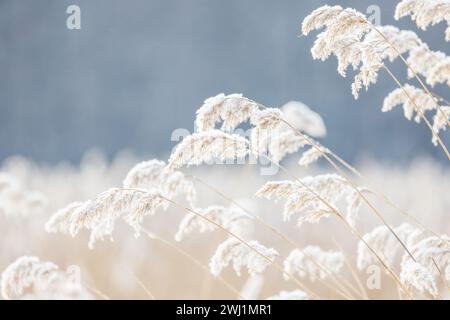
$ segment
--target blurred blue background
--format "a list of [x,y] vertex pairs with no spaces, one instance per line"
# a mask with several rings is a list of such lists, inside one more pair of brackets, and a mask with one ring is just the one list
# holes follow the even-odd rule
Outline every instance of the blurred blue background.
[[[303,101],[323,116],[328,129],[328,136],[322,141],[347,159],[352,160],[366,154],[384,161],[403,161],[424,154],[448,163],[440,150],[431,145],[429,131],[424,124],[418,125],[403,118],[401,107],[390,113],[381,113],[380,108],[384,97],[396,84],[382,72],[377,83],[355,101],[351,94],[352,73],[346,79],[337,75],[335,57],[323,62],[313,60],[309,51],[316,36],[298,37],[301,20],[312,10],[326,3],[352,7],[363,12],[374,3],[381,7],[381,23],[414,30],[435,50],[449,51],[450,45],[444,41],[444,24],[420,32],[408,17],[394,23],[393,16],[396,1],[362,0],[345,1],[289,0],[279,1],[243,0],[126,0],[57,0],[2,0],[0,4],[0,160],[15,154],[23,155],[40,162],[54,163],[63,160],[77,162],[87,150],[96,147],[111,157],[124,148],[143,156],[167,153],[174,146],[169,137],[175,128],[193,129],[194,112],[204,99],[220,92],[240,93],[269,106],[280,106],[291,99]],[[67,30],[66,25],[66,7],[72,4],[81,6],[81,30]],[[405,79],[406,69],[399,61],[391,67],[400,78]],[[435,91],[448,98],[448,87],[436,87]],[[449,134],[445,133],[445,141],[450,144]]]

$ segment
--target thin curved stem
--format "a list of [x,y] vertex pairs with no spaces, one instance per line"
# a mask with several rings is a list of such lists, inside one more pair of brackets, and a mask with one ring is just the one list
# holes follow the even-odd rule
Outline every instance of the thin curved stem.
[[156,300],[155,296],[154,295],[145,285],[140,279],[135,276],[134,275],[135,280],[142,289],[148,296],[151,300]]
[[99,290],[93,287],[86,283],[83,285],[90,291],[104,300],[110,300],[112,299],[105,294]]
[[294,175],[289,172],[286,168],[270,159],[268,156],[262,155],[269,161],[275,165],[277,165],[282,171],[290,176],[294,179],[299,183],[326,206],[339,218],[340,218],[353,234],[355,234],[358,238],[369,250],[376,258],[387,272],[391,275],[394,280],[406,293],[410,295],[410,293],[400,280],[393,270],[391,270],[379,255],[370,246],[363,238],[361,234],[352,226],[348,222],[344,217],[335,207],[330,204],[324,199],[315,191],[310,187]]
[[[431,97],[437,108],[437,111],[441,113],[446,119],[447,117],[445,113],[441,108],[439,104],[436,100],[434,96],[428,88],[424,83],[420,77],[410,63],[408,63],[401,53],[394,45],[376,26],[369,22],[369,24],[386,42],[397,54],[413,74],[414,76],[418,81],[421,86],[430,97]],[[450,125],[450,121],[447,120],[447,125]]]
[[268,262],[275,267],[290,280],[297,284],[299,287],[301,289],[308,293],[310,296],[318,298],[317,296],[313,291],[308,288],[295,277],[283,270],[283,269],[280,265],[264,254],[252,247],[248,242],[229,230],[218,223],[204,216],[192,209],[177,203],[169,198],[160,195],[162,199],[166,200],[168,202],[185,210],[214,225],[226,233],[240,242],[259,256]]
[[[285,241],[294,248],[299,249],[300,247],[297,243],[285,235],[280,231],[265,221],[259,216],[252,213],[237,202],[229,197],[219,190],[213,186],[196,176],[190,175],[191,178],[199,182],[226,200],[233,204],[239,208],[250,218],[261,224],[263,226]],[[350,282],[343,278],[341,279],[336,277],[336,275],[330,270],[321,264],[313,257],[307,254],[304,255],[309,259],[320,269],[324,272],[328,274],[339,287],[341,294],[336,288],[332,287],[338,293],[342,296],[342,292],[346,292],[347,295],[346,298],[354,298],[345,286],[355,291],[357,290],[354,287]],[[326,283],[323,284],[327,285]]]
[[416,110],[415,111],[419,114],[431,131],[433,135],[437,140],[438,143],[443,150],[449,160],[450,160],[450,155],[445,145],[442,141],[438,133],[437,134],[429,121],[423,112],[417,105],[416,103],[409,94],[404,87],[391,71],[387,67],[383,65],[383,67],[396,83],[398,86],[404,93],[413,104]]
[[[150,239],[158,241],[169,247],[188,259],[195,264],[201,268],[205,271],[212,277],[212,275],[210,275],[209,268],[200,261],[184,250],[167,240],[151,232],[144,228],[142,230]],[[235,288],[227,281],[221,276],[219,275],[216,279],[229,289],[233,294],[237,295],[240,299],[244,299],[240,294],[238,290]]]

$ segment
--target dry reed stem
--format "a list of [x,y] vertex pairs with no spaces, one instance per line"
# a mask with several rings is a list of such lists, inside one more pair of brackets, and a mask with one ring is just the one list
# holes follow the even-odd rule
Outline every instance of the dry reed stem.
[[[414,68],[407,61],[399,51],[385,35],[374,25],[368,21],[368,23],[386,42],[397,54],[400,58],[411,71],[421,86],[425,91],[432,99],[434,101],[438,111],[442,114],[447,118],[446,114],[444,112],[441,108],[441,107],[435,99],[435,98],[428,88],[423,82],[420,77],[416,72]],[[447,121],[447,125],[450,125],[450,121]]]
[[[266,158],[270,162],[281,169],[286,173],[292,176],[310,192],[328,207],[349,226],[352,233],[356,233],[362,240],[362,236],[358,233],[356,229],[351,226],[345,219],[339,211],[337,210],[310,188],[304,184],[301,180],[289,173],[289,171],[285,168],[265,155],[259,154]],[[377,258],[388,273],[392,275],[394,280],[409,294],[400,281],[397,275],[393,272],[367,243],[363,239],[363,243],[368,246],[369,250],[374,253]],[[379,212],[368,201],[361,193],[358,189],[357,192],[362,198],[369,206],[382,220],[385,225],[386,223]],[[386,225],[388,228],[394,235],[411,257],[414,259],[404,244],[400,239],[395,233],[390,226]],[[250,99],[246,98],[245,99],[253,103],[256,103],[257,106],[264,109],[268,109],[267,107]],[[311,144],[313,147],[318,148],[321,154],[325,153],[317,146],[315,140]],[[284,119],[280,118],[279,120],[283,121],[292,128],[294,128],[289,124]],[[355,186],[352,182],[351,184],[355,189]],[[309,137],[305,137],[311,141],[312,141]],[[336,166],[335,169],[339,167]],[[302,133],[299,134],[303,135]],[[267,259],[267,257],[264,258]]]
[[449,161],[450,159],[450,155],[448,150],[438,134],[436,133],[431,124],[427,118],[422,110],[418,107],[416,103],[412,98],[404,87],[400,82],[390,70],[390,69],[383,65],[383,67],[391,77],[395,81],[398,86],[404,93],[413,104],[415,107],[417,114],[419,114],[431,131],[433,135],[437,140],[438,143],[443,150]]
[[152,300],[156,300],[155,296],[154,295],[145,285],[140,279],[135,276],[134,275],[135,280],[137,283],[149,297]]
[[268,157],[264,155],[265,158],[273,164],[278,166],[282,171],[290,176],[299,183],[333,212],[338,218],[344,222],[344,223],[357,238],[363,242],[363,243],[376,258],[387,272],[391,275],[394,281],[400,286],[401,286],[405,293],[412,297],[411,293],[409,291],[403,284],[400,280],[396,273],[392,270],[387,265],[383,260],[369,244],[364,240],[362,236],[357,230],[357,229],[352,226],[336,208],[330,204],[325,200],[318,194],[294,175],[292,174],[285,168],[281,165],[275,163]]
[[288,279],[292,281],[301,289],[309,294],[312,298],[319,298],[312,290],[307,287],[300,281],[294,276],[285,272],[281,266],[276,262],[271,259],[259,251],[255,249],[246,241],[239,236],[224,227],[218,223],[200,214],[194,210],[183,205],[179,204],[172,200],[161,196],[165,200],[174,205],[180,208],[190,212],[204,220],[207,221],[222,230],[230,236],[238,241],[262,258],[267,261],[277,269],[284,275],[286,275]]
[[[347,257],[345,255],[344,258],[344,262],[347,267],[350,271],[353,278],[357,284],[359,289],[358,295],[359,293],[365,300],[369,299],[367,291],[361,281],[356,270],[355,269],[350,263]],[[343,251],[343,249],[341,245],[333,238],[333,241],[336,246],[338,250]]]
[[[216,188],[203,180],[195,176],[191,175],[190,177],[204,185],[217,194],[226,200],[235,205],[239,208],[251,218],[256,220],[259,223],[288,243],[291,247],[299,249],[300,247],[296,242],[285,235],[278,230],[274,227],[262,219],[260,216],[253,214],[234,200],[227,196]],[[342,277],[339,277],[332,272],[327,268],[319,263],[315,258],[307,254],[305,255],[320,269],[328,274],[332,279],[334,283],[338,285],[339,289],[344,292],[347,292],[347,298],[352,295],[348,290],[348,288],[357,291],[354,287],[349,281]],[[336,288],[332,287],[333,290],[337,290]],[[343,293],[338,293],[341,295]]]
[[104,300],[111,300],[111,298],[102,292],[100,290],[93,287],[85,283],[83,285],[90,291]]
[[[341,13],[346,12],[346,10],[353,10],[351,14],[361,14],[364,18],[360,17],[358,20],[359,23],[366,25],[371,28],[376,30],[376,32],[380,34],[389,46],[397,53],[399,53],[398,49],[392,45],[391,41],[386,41],[386,36],[379,31],[373,24],[369,22],[365,16],[359,12],[353,9],[346,9],[336,6],[337,8],[334,7],[335,12],[331,13],[334,15],[337,15]],[[435,137],[439,145],[443,150],[449,160],[450,160],[450,155],[445,145],[440,138],[423,113],[418,107],[417,105],[407,93],[406,90],[402,89],[407,95],[408,99],[415,105],[416,111],[424,120],[432,133],[433,137]],[[383,64],[381,66],[388,70],[389,75],[394,78],[394,80],[398,81],[389,69]],[[434,97],[430,94],[428,89],[424,88],[427,93],[432,99],[435,103]],[[402,88],[404,87],[398,82],[399,87]],[[447,117],[444,113],[445,119],[447,119]],[[363,32],[361,35],[367,31],[362,31]],[[403,57],[402,60],[406,63]],[[439,110],[441,108],[437,105]],[[422,81],[418,78],[419,82]]]
[[[291,124],[282,118],[279,119],[291,128],[295,133],[299,134],[314,148],[331,164],[338,173],[342,175],[351,186],[358,194],[361,198],[369,207],[382,222],[393,234],[400,243],[405,250],[412,258],[414,261],[414,258],[406,246],[394,231],[387,223],[381,214],[368,200],[350,178],[346,175],[344,171],[337,166],[329,157],[325,151],[324,153],[322,146],[317,142],[293,127]],[[268,109],[264,105],[257,103],[257,105],[263,108]],[[267,159],[271,162],[276,165],[278,164],[267,157]]]
[[[372,186],[371,189],[372,193],[380,198],[387,204],[397,211],[402,215],[408,219],[415,225],[421,229],[432,234],[437,237],[440,237],[440,235],[431,229],[427,227],[411,214],[406,211],[398,206],[384,194],[373,190]],[[353,173],[362,179],[370,185],[374,185],[368,178],[337,155],[330,150],[329,154],[334,158],[342,165],[348,169]],[[330,164],[337,164],[331,159],[324,157]],[[442,239],[446,241],[448,240]]]
[[[143,227],[142,232],[147,235],[150,239],[159,241],[170,248],[174,250],[201,268],[205,271],[212,277],[214,277],[210,274],[208,266],[207,266],[199,260],[197,259],[187,252],[171,242],[153,233],[144,228]],[[237,295],[240,299],[244,299],[240,295],[239,291],[221,276],[219,275],[216,279],[229,289],[232,293]]]

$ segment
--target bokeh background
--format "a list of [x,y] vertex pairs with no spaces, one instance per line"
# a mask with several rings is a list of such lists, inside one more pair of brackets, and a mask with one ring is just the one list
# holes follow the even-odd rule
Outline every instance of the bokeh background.
[[[194,112],[204,99],[220,92],[230,93],[237,92],[270,106],[279,106],[290,100],[303,101],[323,116],[328,128],[328,135],[323,142],[351,162],[365,155],[386,162],[406,162],[412,157],[427,155],[449,165],[441,151],[430,144],[430,132],[425,126],[404,120],[401,108],[385,115],[379,111],[384,97],[396,84],[384,74],[380,75],[379,81],[355,102],[350,92],[351,74],[345,79],[337,75],[334,57],[323,63],[312,59],[310,51],[315,36],[299,37],[300,22],[310,11],[326,3],[353,7],[363,12],[375,2],[358,0],[346,1],[288,0],[279,1],[239,0],[183,0],[178,1],[156,0],[75,0],[67,1],[1,0],[0,5],[0,160],[18,154],[38,162],[55,163],[66,160],[77,164],[88,149],[97,148],[112,159],[120,150],[129,149],[141,157],[167,154],[174,144],[169,138],[175,128],[193,129]],[[398,27],[415,30],[434,50],[448,50],[450,45],[443,40],[444,25],[435,26],[424,32],[417,29],[407,17],[395,23]],[[66,25],[66,9],[71,3],[81,6],[81,30],[67,30]],[[375,1],[381,7],[381,24],[392,24],[396,1]],[[405,79],[407,69],[398,61],[392,68],[400,78]],[[437,86],[436,91],[445,96],[445,88]],[[445,142],[449,143],[449,133],[444,133]]]

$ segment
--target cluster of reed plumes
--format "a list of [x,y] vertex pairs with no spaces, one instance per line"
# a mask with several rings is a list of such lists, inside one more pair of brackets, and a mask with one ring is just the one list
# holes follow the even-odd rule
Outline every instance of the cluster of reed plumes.
[[[130,227],[135,237],[160,244],[173,253],[171,259],[183,258],[208,275],[216,282],[234,297],[244,299],[260,298],[275,299],[367,299],[376,297],[408,299],[444,299],[449,296],[450,276],[450,237],[430,227],[418,217],[392,200],[386,190],[380,191],[373,179],[362,173],[316,139],[327,133],[321,117],[302,104],[291,102],[281,109],[268,107],[239,94],[219,94],[205,100],[196,113],[196,131],[182,140],[165,161],[154,159],[137,163],[123,178],[120,186],[106,187],[96,195],[63,206],[48,218],[42,229],[51,235],[64,234],[77,238],[86,230],[89,234],[88,245],[94,256],[99,243],[106,238],[113,240],[122,224]],[[344,76],[349,64],[358,72],[352,87],[356,99],[362,86],[366,87],[376,82],[378,71],[385,69],[399,86],[385,100],[382,111],[388,111],[402,103],[407,119],[424,120],[432,132],[432,140],[448,154],[446,147],[439,135],[448,125],[450,107],[440,104],[444,100],[431,92],[426,85],[450,84],[449,58],[440,52],[433,52],[412,31],[403,31],[391,26],[374,26],[360,13],[352,9],[324,6],[314,11],[303,21],[302,30],[305,35],[314,30],[324,27],[312,49],[313,58],[325,59],[333,53],[338,59],[338,72]],[[61,270],[51,262],[44,262],[32,255],[19,257],[3,272],[1,281],[2,295],[4,299],[89,298],[108,298],[109,294],[78,274]],[[232,188],[241,190],[244,179],[254,178],[256,173],[225,175],[212,184],[190,167],[208,167],[208,175],[212,175],[210,166],[221,164],[243,167],[264,162],[274,167],[283,175],[283,180],[261,177],[252,182],[253,198],[270,206],[270,202],[282,202],[282,223],[273,223],[273,217],[281,208],[271,207],[269,216],[264,215],[243,196],[238,197],[221,188],[225,179]],[[396,17],[411,14],[421,28],[448,18],[448,2],[435,1],[437,9],[422,1],[402,1],[397,8]],[[418,80],[420,87],[400,83],[383,61],[397,58],[404,60],[410,76]],[[160,297],[157,285],[133,274],[135,281],[150,298]],[[306,175],[306,168],[320,160],[327,164],[332,171]],[[297,237],[315,228],[321,241],[300,243]],[[168,234],[167,230],[175,221],[168,215],[175,210],[181,212],[176,231]],[[237,276],[250,275],[244,286],[237,287],[235,280],[231,280],[232,272]],[[148,267],[163,273],[158,256],[154,255]],[[203,239],[217,234],[212,255]],[[193,251],[182,245],[196,237],[201,241]],[[280,164],[288,155],[298,158],[294,167]],[[26,194],[12,203],[21,205],[33,203]],[[0,197],[5,186],[8,191],[11,178],[0,180]],[[251,127],[247,135],[235,133],[242,125]],[[448,210],[445,194],[449,187],[444,183],[443,211]],[[138,246],[136,256],[151,255]],[[270,280],[271,284],[263,296],[261,287]],[[294,225],[296,233],[286,232],[285,226]],[[434,113],[433,124],[426,117],[426,111]],[[369,221],[375,224],[371,229],[363,226]],[[116,276],[125,272],[119,267]]]
[[[350,65],[357,72],[352,83],[352,92],[356,100],[363,86],[367,90],[370,85],[376,83],[380,70],[386,71],[398,87],[385,98],[382,109],[383,113],[389,111],[398,105],[402,105],[405,117],[410,121],[413,117],[416,122],[424,121],[432,133],[432,142],[442,148],[448,158],[450,158],[447,148],[439,136],[441,130],[445,130],[449,123],[450,111],[449,101],[433,93],[426,85],[433,87],[437,84],[442,84],[450,86],[450,58],[443,52],[431,50],[413,31],[399,29],[394,26],[377,26],[368,21],[365,15],[353,9],[345,9],[340,6],[324,6],[315,10],[303,20],[302,33],[306,35],[315,30],[325,28],[318,35],[311,52],[314,59],[326,60],[331,54],[335,55],[338,61],[338,73],[346,77],[346,71]],[[396,20],[409,14],[416,21],[419,27],[424,28],[430,24],[434,24],[444,20],[449,24],[450,8],[448,1],[404,0],[397,5],[395,16]],[[418,86],[407,84],[402,84],[385,63],[386,60],[393,61],[400,58],[405,64],[408,73],[408,77],[417,80]],[[427,116],[429,112],[434,112],[433,121],[428,120]],[[450,32],[447,27],[445,40],[449,41]]]

